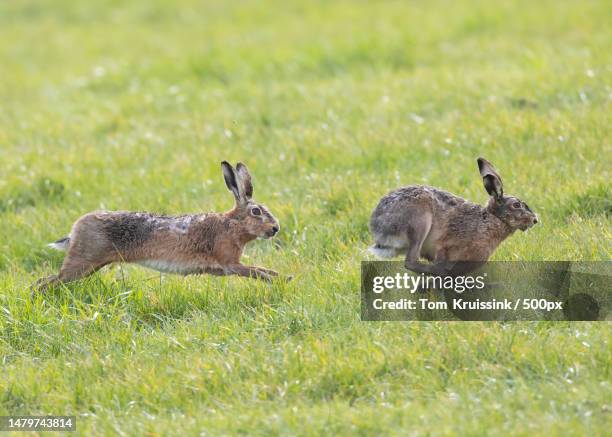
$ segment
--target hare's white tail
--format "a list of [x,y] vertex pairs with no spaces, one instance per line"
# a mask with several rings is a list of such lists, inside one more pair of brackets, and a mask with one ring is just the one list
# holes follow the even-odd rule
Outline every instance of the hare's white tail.
[[51,243],[47,246],[60,251],[65,251],[69,247],[70,241],[70,236],[68,236]]
[[394,258],[398,252],[396,248],[386,246],[382,246],[378,244],[368,247],[369,252],[378,257],[383,259]]

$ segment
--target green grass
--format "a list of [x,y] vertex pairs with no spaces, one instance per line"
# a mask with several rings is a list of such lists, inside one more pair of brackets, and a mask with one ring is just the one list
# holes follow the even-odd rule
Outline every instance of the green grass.
[[[540,216],[542,222],[527,234],[518,233],[501,245],[493,260],[609,260],[611,248],[610,220],[612,9],[608,1],[239,2],[22,0],[0,2],[0,414],[76,414],[80,435],[267,434],[605,435],[612,425],[610,323],[366,323],[359,320],[359,268],[370,240],[367,224],[370,212],[383,193],[402,184],[423,183],[439,186],[482,203],[487,201],[474,159],[481,154],[497,165],[508,192],[523,198]],[[268,285],[238,278],[164,276],[133,266],[105,270],[91,278],[30,301],[27,286],[37,278],[57,270],[63,257],[44,245],[66,234],[79,215],[98,208],[178,213],[229,209],[233,202],[222,181],[219,162],[245,160],[254,176],[255,196],[277,215],[283,228],[275,241],[255,242],[247,249],[247,261],[297,276],[292,283]]]

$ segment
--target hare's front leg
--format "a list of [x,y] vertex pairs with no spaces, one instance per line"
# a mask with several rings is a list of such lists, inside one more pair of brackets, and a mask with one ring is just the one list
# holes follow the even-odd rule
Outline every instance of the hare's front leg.
[[264,280],[270,282],[272,281],[273,277],[278,275],[278,273],[271,270],[264,269],[254,266],[248,266],[240,264],[230,265],[227,270],[229,274],[235,274],[239,276],[247,277],[251,278]]
[[271,276],[279,276],[279,273],[273,270],[262,267],[256,266],[254,266],[252,267],[258,270]]
[[270,282],[275,278],[280,278],[286,281],[291,281],[293,278],[293,276],[285,276],[281,277],[278,272],[268,269],[262,267],[252,266],[247,266],[240,264],[236,264],[229,267],[230,274],[235,274],[241,276],[264,280]]

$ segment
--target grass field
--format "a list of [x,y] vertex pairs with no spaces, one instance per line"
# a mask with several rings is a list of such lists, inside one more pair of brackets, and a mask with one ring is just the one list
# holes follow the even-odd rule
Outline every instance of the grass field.
[[[481,154],[493,162],[504,178],[506,191],[526,200],[542,221],[528,233],[516,233],[496,251],[495,260],[607,260],[611,258],[610,200],[612,71],[612,7],[609,1],[416,1],[412,2],[114,1],[25,0],[0,2],[0,414],[75,414],[80,435],[260,434],[605,435],[612,426],[610,323],[368,323],[359,321],[359,267],[370,241],[368,218],[380,196],[401,184],[424,183],[439,186],[484,204],[487,199],[474,159]],[[57,270],[63,257],[44,246],[67,233],[80,214],[100,208],[179,213],[229,209],[234,201],[223,184],[219,163],[222,159],[247,162],[254,176],[255,196],[279,218],[282,228],[276,240],[253,242],[245,261],[295,275],[293,282],[268,284],[237,278],[163,276],[139,267],[108,268],[91,278],[30,301],[28,284]]]

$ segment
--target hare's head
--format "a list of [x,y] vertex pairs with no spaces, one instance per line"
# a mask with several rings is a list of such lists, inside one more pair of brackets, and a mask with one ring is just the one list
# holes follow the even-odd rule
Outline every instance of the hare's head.
[[488,204],[487,209],[513,229],[527,230],[538,222],[538,216],[531,210],[527,204],[516,197],[503,194],[503,184],[501,178],[491,163],[483,158],[477,158],[480,173],[483,178],[483,183],[486,190],[491,197]]
[[269,211],[265,206],[252,201],[253,187],[250,174],[247,167],[242,162],[237,164],[235,169],[227,162],[223,160],[222,165],[223,177],[228,188],[233,194],[237,203],[232,213],[232,217],[238,220],[246,233],[254,237],[265,238],[271,238],[279,231],[280,226],[277,220]]

